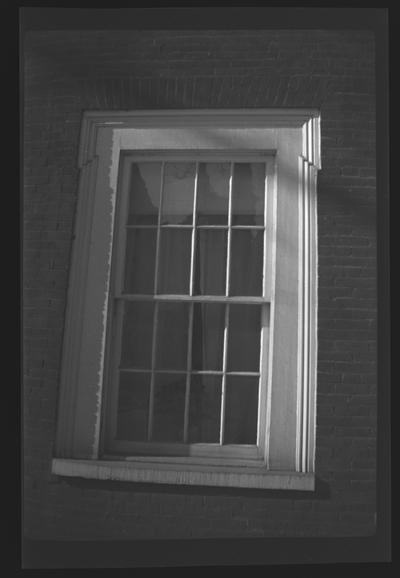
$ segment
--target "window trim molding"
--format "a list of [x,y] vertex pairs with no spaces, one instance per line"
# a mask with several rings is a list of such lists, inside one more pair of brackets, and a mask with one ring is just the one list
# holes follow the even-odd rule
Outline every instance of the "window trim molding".
[[[204,477],[202,483],[198,475],[184,477],[181,466],[175,473],[172,460],[166,464],[170,483],[201,483],[212,485],[245,485],[253,487],[287,487],[287,476],[292,476],[297,489],[313,489],[295,480],[313,480],[315,436],[317,294],[316,273],[317,261],[316,240],[316,177],[320,164],[320,124],[319,111],[315,109],[275,109],[231,110],[146,111],[107,111],[85,112],[83,116],[79,155],[80,181],[66,314],[58,413],[56,448],[52,468],[53,473],[91,477],[109,476],[113,479],[129,479],[133,481],[144,481],[143,464],[136,471],[133,462],[102,461],[99,454],[102,392],[102,371],[104,365],[107,306],[103,307],[102,341],[92,346],[93,359],[100,344],[99,377],[97,384],[87,388],[85,372],[94,369],[80,364],[81,344],[84,339],[89,343],[91,332],[96,331],[88,321],[91,309],[97,306],[89,300],[90,286],[96,283],[96,259],[90,251],[91,240],[102,223],[107,222],[112,237],[100,247],[103,257],[108,254],[108,266],[111,267],[111,249],[116,195],[119,153],[128,148],[130,129],[138,129],[175,132],[178,140],[192,129],[202,129],[207,141],[207,129],[232,131],[234,135],[253,134],[255,143],[262,143],[263,154],[276,154],[278,175],[283,181],[286,177],[279,174],[286,157],[296,158],[298,164],[294,168],[298,185],[298,292],[300,305],[298,309],[298,333],[296,411],[296,445],[290,456],[280,458],[269,446],[271,429],[277,427],[271,414],[271,386],[267,391],[267,443],[264,468],[245,482],[235,478],[248,475],[239,467],[235,475],[214,472],[210,478],[206,472],[209,468],[203,465]],[[154,472],[161,464],[153,465],[149,457],[148,472]],[[288,134],[296,143],[292,151],[288,146]],[[91,416],[90,425],[82,418],[86,410]],[[272,295],[271,321],[274,317],[275,300]],[[108,298],[108,285],[104,282],[105,304]],[[107,196],[107,203],[98,199],[99,192]],[[277,196],[275,192],[273,212],[277,212]],[[158,475],[148,473],[155,481],[162,481]],[[76,440],[85,438],[82,448]],[[260,146],[248,149],[260,151]],[[270,370],[273,355],[269,355]],[[185,470],[193,468],[188,464]]]

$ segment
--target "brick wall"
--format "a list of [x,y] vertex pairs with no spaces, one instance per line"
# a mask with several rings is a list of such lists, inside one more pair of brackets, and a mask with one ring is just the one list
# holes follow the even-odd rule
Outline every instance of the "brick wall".
[[[368,31],[273,30],[231,31],[121,31],[116,32],[96,31],[44,31],[28,33],[25,38],[24,71],[24,368],[25,532],[29,538],[87,540],[153,538],[273,536],[363,536],[373,534],[375,525],[376,368],[375,132],[374,38]],[[322,168],[318,176],[319,324],[316,467],[319,485],[314,496],[293,493],[150,486],[65,480],[50,475],[50,464],[54,444],[61,351],[72,236],[78,189],[77,151],[82,110],[213,108],[236,108],[315,107],[321,108]]]

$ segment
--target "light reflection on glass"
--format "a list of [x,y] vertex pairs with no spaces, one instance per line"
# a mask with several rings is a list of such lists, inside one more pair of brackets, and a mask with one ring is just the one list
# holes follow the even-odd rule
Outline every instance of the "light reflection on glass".
[[158,214],[160,197],[161,177],[161,162],[139,162],[131,164],[131,176],[129,190],[129,208],[127,225],[156,225],[158,220]]
[[264,215],[265,163],[235,163],[234,167],[232,197],[232,225],[264,225]]
[[164,170],[164,179],[161,224],[192,224],[193,220],[194,185],[195,181],[195,172],[196,166],[194,162],[179,162],[175,163],[171,162],[166,162]]
[[218,225],[216,224],[226,225],[228,218],[229,189],[230,167],[230,163],[200,163],[199,168],[197,194],[197,225]]

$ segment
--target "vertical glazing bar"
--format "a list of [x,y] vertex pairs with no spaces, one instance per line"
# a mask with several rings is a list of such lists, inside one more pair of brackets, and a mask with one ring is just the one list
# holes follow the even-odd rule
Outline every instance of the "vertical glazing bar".
[[[265,421],[264,417],[266,409],[265,406],[265,398],[267,379],[266,362],[268,353],[267,349],[268,331],[266,319],[269,313],[264,305],[261,312],[262,317],[260,343],[260,376],[259,381],[258,404],[257,433],[257,445],[259,446],[264,443],[265,435],[264,429]],[[268,275],[267,268],[267,236],[268,194],[268,176],[270,159],[265,164],[264,199],[264,220],[263,243],[263,271],[262,294],[264,298],[267,293],[267,279]]]
[[257,425],[257,445],[263,447],[265,443],[266,407],[267,401],[267,381],[268,377],[269,331],[269,320],[270,312],[269,305],[263,305],[261,313],[260,359],[260,372],[259,381]]
[[190,396],[191,372],[190,374],[192,359],[192,340],[193,326],[194,306],[194,302],[190,303],[189,316],[188,346],[187,357],[187,364],[186,385],[185,398],[184,421],[184,443],[188,443],[189,412]]
[[[153,324],[152,347],[151,370],[150,392],[149,401],[148,430],[147,435],[148,441],[151,441],[153,430],[153,415],[154,401],[155,379],[155,372],[156,348],[158,324],[158,310],[159,306],[158,302],[155,302]],[[161,173],[159,204],[157,227],[156,254],[155,259],[154,291],[154,294],[157,294],[158,279],[159,259],[160,235],[161,216],[164,180],[164,176],[165,162],[162,162]]]
[[230,170],[229,187],[228,210],[228,221],[227,244],[227,259],[226,282],[226,286],[225,295],[228,296],[230,291],[230,273],[231,251],[231,229],[232,215],[231,217],[232,209],[232,198],[233,176],[233,172],[234,164],[232,161]]
[[154,400],[155,378],[155,369],[156,349],[157,339],[158,317],[158,312],[159,304],[156,300],[154,307],[153,329],[152,344],[151,372],[150,390],[149,403],[149,408],[148,429],[147,438],[150,442],[152,438],[153,428],[153,416]]
[[225,325],[224,330],[223,353],[223,373],[222,378],[221,401],[221,408],[220,431],[220,445],[224,444],[224,435],[226,395],[226,379],[227,363],[228,341],[229,315],[229,306],[230,305],[226,304],[225,309]]
[[163,190],[164,182],[164,178],[165,162],[162,162],[161,173],[160,185],[159,206],[157,226],[156,252],[155,259],[155,264],[154,287],[154,294],[157,294],[158,286],[158,276],[159,264],[160,242],[161,216],[162,210]]
[[264,193],[264,217],[263,248],[263,270],[262,293],[263,297],[265,297],[267,293],[267,279],[268,273],[266,268],[267,264],[267,258],[266,260],[267,250],[267,215],[268,207],[267,209],[268,201],[268,193],[267,195],[268,187],[268,175],[269,161],[267,161],[265,165],[265,170]]
[[198,176],[199,170],[199,164],[200,163],[196,162],[196,169],[194,187],[193,215],[192,235],[191,242],[191,257],[190,276],[190,280],[189,295],[192,296],[193,294],[194,279],[195,257],[196,230],[196,225],[197,217],[196,213],[197,203]]
[[[188,344],[187,353],[187,366],[186,383],[185,398],[184,421],[184,443],[188,443],[189,412],[190,396],[190,386],[191,376],[190,372],[191,368],[192,350],[193,317],[194,313],[194,304],[190,302],[189,317]],[[193,296],[194,281],[195,259],[196,227],[197,214],[196,216],[197,202],[198,176],[199,170],[199,162],[196,162],[196,168],[194,186],[193,213],[191,247],[190,279],[189,295]]]
[[[221,402],[220,438],[220,444],[224,444],[224,431],[226,396],[226,379],[227,363],[228,341],[229,317],[229,305],[226,303],[225,314],[224,341],[223,344],[223,372],[222,379]],[[228,211],[228,222],[227,245],[227,261],[225,294],[228,296],[230,291],[230,272],[231,250],[231,228],[232,198],[233,176],[234,163],[232,161],[230,169],[229,188]]]

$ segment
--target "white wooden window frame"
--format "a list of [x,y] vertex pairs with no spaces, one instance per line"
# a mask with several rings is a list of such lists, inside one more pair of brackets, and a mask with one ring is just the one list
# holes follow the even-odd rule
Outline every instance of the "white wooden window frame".
[[[80,185],[64,334],[55,456],[52,462],[52,472],[59,475],[143,482],[306,490],[314,490],[315,410],[316,392],[317,314],[317,240],[316,189],[317,171],[320,167],[320,130],[319,111],[312,109],[259,109],[253,110],[140,111],[130,112],[86,112],[83,118],[79,158]],[[217,154],[274,156],[273,192],[267,206],[273,215],[268,263],[271,268],[269,342],[267,377],[262,402],[266,404],[263,450],[254,462],[232,463],[199,457],[115,456],[103,453],[102,430],[106,384],[105,373],[107,327],[111,326],[111,276],[119,163],[122,151],[155,152],[190,151],[194,156],[212,151]]]

